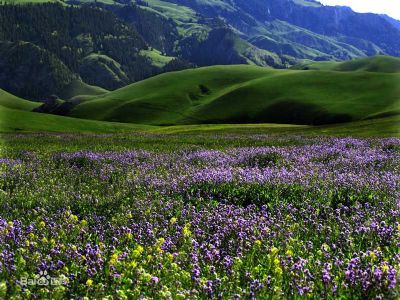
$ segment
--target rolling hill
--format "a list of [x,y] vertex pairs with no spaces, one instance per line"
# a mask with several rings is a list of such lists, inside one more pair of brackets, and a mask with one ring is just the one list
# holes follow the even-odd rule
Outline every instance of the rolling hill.
[[306,60],[301,63],[293,67],[290,69],[306,70],[347,71],[363,71],[372,72],[391,73],[395,73],[400,72],[400,58],[385,56],[377,56],[354,60],[341,62],[318,62]]
[[[317,70],[276,70],[253,66],[215,66],[169,73],[160,75],[99,96],[88,97],[75,101],[75,105],[70,109],[67,115],[80,118],[118,122],[157,125],[195,124],[216,123],[277,123],[314,125],[356,121],[378,116],[398,114],[400,110],[400,73],[389,73],[360,71],[348,72]],[[352,62],[353,65],[358,66],[358,62]]]
[[60,116],[51,115],[6,108],[0,105],[0,133],[33,132],[87,133],[123,133],[172,134],[216,134],[220,133],[243,134],[289,134],[343,136],[368,137],[374,136],[385,137],[400,137],[400,116],[395,116],[342,124],[319,126],[305,126],[274,124],[246,124],[224,125],[193,125],[162,127],[107,122],[86,120]]

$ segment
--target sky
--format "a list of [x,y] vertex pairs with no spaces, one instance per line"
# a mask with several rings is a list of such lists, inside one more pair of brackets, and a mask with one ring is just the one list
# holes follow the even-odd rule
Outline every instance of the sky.
[[354,11],[361,12],[370,12],[382,14],[386,14],[396,19],[400,20],[400,0],[320,0],[318,1],[326,5],[338,5],[347,6],[351,7]]

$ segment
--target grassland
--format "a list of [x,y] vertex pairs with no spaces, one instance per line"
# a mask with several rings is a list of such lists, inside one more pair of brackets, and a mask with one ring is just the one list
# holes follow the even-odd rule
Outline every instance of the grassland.
[[383,56],[374,56],[376,57],[371,57],[342,62],[328,61],[330,62],[322,62],[308,61],[306,60],[298,65],[291,68],[293,69],[300,69],[332,71],[365,71],[369,72],[390,73],[396,73],[400,72],[400,59],[395,57]]
[[396,299],[400,290],[398,279],[399,207],[398,203],[399,187],[398,182],[400,139],[365,139],[269,135],[260,133],[243,135],[194,132],[183,134],[52,134],[46,133],[1,135],[0,143],[0,254],[0,298],[9,299],[123,299],[322,299]]
[[174,59],[174,57],[166,56],[161,54],[161,52],[155,49],[151,49],[153,50],[141,50],[140,53],[141,55],[145,56],[151,60],[152,64],[153,65],[161,68],[168,64],[168,63]]
[[[72,84],[68,89],[71,95],[82,94],[71,102],[60,102],[60,105],[70,105],[73,109],[63,111],[71,118],[29,112],[40,105],[39,103],[24,100],[0,90],[1,124],[1,132],[29,131],[68,132],[137,132],[176,133],[209,132],[254,133],[258,132],[321,135],[384,136],[398,136],[400,104],[400,74],[393,71],[398,59],[385,57],[372,58],[342,63],[315,63],[319,70],[275,70],[252,66],[216,66],[163,74],[111,92],[78,83]],[[347,71],[332,71],[340,69]],[[152,125],[145,126],[135,124]]]
[[75,80],[70,84],[61,92],[60,97],[64,99],[68,99],[72,98],[76,96],[91,96],[100,95],[104,94],[108,92],[107,90],[100,87],[96,86],[89,85],[79,80]]
[[6,108],[0,105],[0,132],[69,132],[84,133],[86,132],[119,133],[136,131],[146,129],[146,125],[125,124],[78,119],[68,117],[38,113]]
[[241,66],[216,66],[164,74],[128,86],[101,96],[87,99],[76,106],[71,112],[70,116],[81,118],[129,123],[138,123],[152,125],[166,125],[220,123],[247,123],[324,124],[362,120],[381,113],[389,114],[398,112],[400,95],[400,73],[346,72],[311,70],[307,71],[297,70],[273,70],[259,67],[239,65]]
[[5,107],[7,108],[21,110],[26,111],[30,111],[39,106],[41,104],[37,102],[34,102],[22,99],[11,94],[1,89],[0,90],[0,107]]

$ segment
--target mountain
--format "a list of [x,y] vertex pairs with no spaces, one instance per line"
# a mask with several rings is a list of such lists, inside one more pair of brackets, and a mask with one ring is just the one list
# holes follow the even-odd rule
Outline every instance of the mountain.
[[400,20],[395,19],[390,17],[386,15],[380,15],[384,18],[390,23],[398,29],[400,30]]
[[[222,17],[231,26],[247,38],[251,38],[263,36],[270,39],[279,44],[293,43],[317,50],[335,59],[348,59],[356,56],[365,55],[387,54],[396,56],[400,55],[400,30],[384,17],[374,14],[362,14],[353,12],[350,8],[325,6],[316,1],[306,0],[233,0],[226,1],[210,0],[164,0],[168,2],[189,7],[195,11],[209,17]],[[159,3],[165,1],[153,0],[146,1],[150,6],[159,7]]]
[[[329,70],[275,70],[252,66],[217,66],[194,69],[160,75],[99,96],[78,99],[72,104],[58,106],[58,112],[74,117],[97,120],[155,125],[197,124],[208,123],[270,123],[314,125],[356,121],[378,116],[399,114],[400,110],[400,88],[397,83],[400,79],[400,73],[367,72],[356,69],[363,64],[352,62],[356,72],[344,67],[343,71]],[[370,62],[370,65],[377,65],[381,63]]]
[[354,13],[350,8],[325,6],[314,0],[103,0],[25,0],[21,1],[3,0],[0,5],[0,87],[20,97],[43,101],[54,95],[66,100],[82,95],[96,95],[123,87],[161,73],[206,66],[246,64],[281,69],[297,66],[302,61],[340,61],[378,55],[400,56],[400,31],[398,21],[382,15]]
[[107,89],[115,89],[136,81],[164,72],[164,65],[154,65],[150,57],[142,52],[149,50],[149,46],[138,32],[110,11],[99,7],[85,5],[81,6],[70,6],[49,3],[32,5],[0,5],[0,87],[16,95],[32,99],[43,99],[52,94],[61,94],[74,81],[78,80],[85,84],[95,85]]

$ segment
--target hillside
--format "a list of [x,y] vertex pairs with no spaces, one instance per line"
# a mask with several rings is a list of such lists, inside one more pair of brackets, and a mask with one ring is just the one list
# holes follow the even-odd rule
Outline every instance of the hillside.
[[275,70],[252,66],[215,66],[160,75],[149,79],[97,97],[88,97],[76,102],[68,115],[81,118],[121,122],[160,125],[214,123],[277,123],[300,124],[325,124],[360,120],[379,115],[397,114],[400,109],[400,88],[398,84],[400,77],[400,73],[344,72],[311,70],[307,71],[297,70]]
[[79,133],[116,133],[120,134],[125,133],[131,134],[145,133],[149,134],[154,133],[156,138],[158,134],[205,134],[209,133],[214,134],[287,134],[347,136],[364,137],[378,136],[381,137],[400,137],[400,116],[396,116],[343,124],[324,126],[295,126],[276,124],[249,124],[227,125],[192,125],[165,127],[158,127],[130,124],[113,123],[100,121],[94,121],[50,115],[6,108],[0,105],[0,133],[21,132],[64,132]]
[[385,56],[378,56],[376,57],[372,57],[354,60],[342,62],[324,62],[304,61],[301,63],[292,67],[292,69],[305,70],[319,70],[342,71],[363,71],[372,72],[391,73],[395,73],[400,72],[400,58]]
[[[53,94],[65,99],[79,95],[67,91],[68,86],[79,81],[82,86],[89,85],[98,90],[114,90],[161,73],[205,66],[246,64],[283,69],[296,65],[302,60],[323,61],[341,61],[377,55],[387,55],[400,56],[400,35],[399,22],[386,16],[370,14],[358,14],[348,8],[324,6],[314,0],[278,0],[274,1],[244,0],[145,0],[26,0],[20,1],[0,1],[0,87],[18,96],[43,101]],[[372,70],[381,66],[373,66],[369,69],[360,65],[359,70]]]
[[96,132],[103,133],[116,133],[131,132],[140,130],[144,130],[148,127],[142,125],[124,124],[87,120],[77,119],[73,118],[32,112],[14,109],[10,109],[0,105],[0,132],[64,132],[87,133],[92,133]]
[[399,56],[400,52],[400,32],[397,21],[380,15],[356,13],[346,7],[337,7],[323,6],[317,1],[310,0],[306,1],[279,0],[271,1],[249,0],[232,0],[228,1],[208,0],[149,0],[145,1],[135,1],[140,5],[147,7],[176,20],[182,30],[196,30],[198,22],[192,17],[198,14],[211,18],[222,18],[243,37],[256,46],[280,55],[317,60],[340,60],[380,54]]
[[0,107],[8,108],[11,109],[15,109],[25,111],[32,111],[32,110],[40,105],[40,103],[37,103],[22,99],[15,96],[5,91],[0,89]]
[[[0,5],[0,87],[14,94],[25,98],[42,100],[53,94],[61,95],[72,82],[81,81],[81,85],[87,84],[107,89],[115,89],[136,81],[164,72],[165,65],[161,66],[153,63],[152,57],[142,54],[142,51],[149,50],[149,46],[138,32],[110,11],[106,9],[93,6],[69,6],[56,3],[46,3],[44,4],[10,5]],[[169,69],[173,69],[174,64],[168,64]],[[157,59],[164,58],[161,53]],[[70,93],[67,96],[77,96]]]

